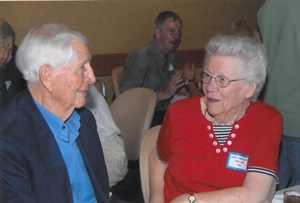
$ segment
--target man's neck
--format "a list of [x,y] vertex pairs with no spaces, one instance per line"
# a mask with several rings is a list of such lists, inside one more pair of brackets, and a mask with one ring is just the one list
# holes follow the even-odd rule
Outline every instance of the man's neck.
[[37,84],[30,84],[28,85],[28,89],[33,98],[41,105],[45,108],[50,112],[60,119],[64,122],[69,118],[72,113],[73,113],[74,109],[65,109],[62,105],[56,104],[58,103],[54,100],[53,99],[50,92],[43,86],[41,88],[41,83]]

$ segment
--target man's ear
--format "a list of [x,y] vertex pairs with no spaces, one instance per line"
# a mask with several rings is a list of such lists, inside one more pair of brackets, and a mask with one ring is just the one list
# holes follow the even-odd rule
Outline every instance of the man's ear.
[[42,65],[39,70],[39,74],[40,80],[44,87],[50,92],[52,92],[53,74],[53,69],[50,65],[44,64],[46,65]]
[[12,49],[13,45],[13,41],[12,37],[8,36],[4,39],[5,48],[6,47],[8,49]]
[[156,39],[160,37],[161,31],[160,29],[156,28],[154,28],[154,36]]

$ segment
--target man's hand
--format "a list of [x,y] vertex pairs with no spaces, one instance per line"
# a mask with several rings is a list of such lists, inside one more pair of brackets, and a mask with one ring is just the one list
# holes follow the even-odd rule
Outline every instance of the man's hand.
[[181,75],[182,74],[175,74],[172,78],[171,80],[167,86],[164,90],[158,93],[157,92],[158,98],[159,102],[160,101],[172,98],[178,89],[182,88],[185,84],[183,79]]
[[186,81],[187,86],[187,92],[188,92],[190,96],[202,95],[202,93],[203,92],[199,91],[199,81],[195,79],[195,70],[194,63],[188,63],[183,67],[182,72],[182,76],[185,81]]
[[185,81],[190,81],[195,79],[195,72],[194,63],[188,63],[186,64],[185,64],[182,70],[182,76]]

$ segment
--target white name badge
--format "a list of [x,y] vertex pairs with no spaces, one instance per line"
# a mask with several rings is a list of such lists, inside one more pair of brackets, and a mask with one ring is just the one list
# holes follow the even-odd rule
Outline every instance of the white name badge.
[[233,152],[231,152],[228,154],[228,158],[226,166],[227,168],[241,171],[246,172],[247,166],[247,164],[249,156],[248,156],[241,154]]

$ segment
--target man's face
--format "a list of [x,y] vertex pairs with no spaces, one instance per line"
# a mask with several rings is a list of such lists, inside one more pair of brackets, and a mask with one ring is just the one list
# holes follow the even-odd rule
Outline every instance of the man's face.
[[0,68],[4,68],[4,67],[8,62],[11,57],[11,52],[8,47],[6,43],[6,41],[7,40],[4,39],[0,40]]
[[56,101],[56,105],[63,107],[65,111],[73,112],[74,108],[79,108],[85,105],[88,88],[89,85],[95,82],[95,76],[92,68],[90,64],[91,56],[90,52],[87,46],[82,43],[77,41],[73,41],[73,46],[77,55],[71,64],[54,70],[54,74],[53,91],[53,96]]
[[177,49],[181,41],[182,31],[182,26],[179,20],[174,21],[173,18],[170,17],[165,20],[163,28],[161,30],[157,28],[155,30],[155,39],[157,43],[163,54],[167,54]]

